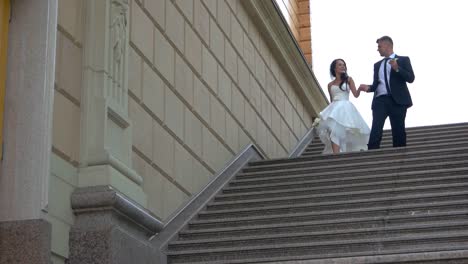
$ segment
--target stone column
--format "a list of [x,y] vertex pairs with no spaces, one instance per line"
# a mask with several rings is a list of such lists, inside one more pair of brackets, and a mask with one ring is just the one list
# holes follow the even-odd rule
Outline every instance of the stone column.
[[55,53],[57,25],[57,0],[17,0],[11,2],[11,19],[9,33],[7,77],[5,102],[4,141],[4,159],[1,164],[0,187],[0,221],[34,219],[41,219],[41,210],[47,210],[50,167],[53,95],[55,67]]
[[8,55],[4,121],[4,155],[3,160],[0,164],[0,239],[0,263],[50,263],[50,225],[45,221],[41,219],[47,210],[50,167],[52,120],[53,94],[55,67],[55,61],[57,22],[57,0],[16,0],[11,2],[11,19],[9,27]]

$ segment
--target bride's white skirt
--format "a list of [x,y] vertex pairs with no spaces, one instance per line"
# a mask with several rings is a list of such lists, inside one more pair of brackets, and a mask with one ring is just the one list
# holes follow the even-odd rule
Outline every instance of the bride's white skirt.
[[331,141],[340,146],[340,152],[345,152],[367,150],[367,145],[369,137],[370,131],[369,127],[353,104],[347,100],[340,101],[334,101],[320,113],[320,121],[317,127],[317,134],[325,146],[323,154],[332,153]]

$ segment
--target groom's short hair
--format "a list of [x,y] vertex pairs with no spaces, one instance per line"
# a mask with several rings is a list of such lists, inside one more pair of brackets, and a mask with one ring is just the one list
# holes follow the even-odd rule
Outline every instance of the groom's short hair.
[[376,43],[378,43],[384,41],[389,42],[393,47],[393,42],[391,37],[387,36],[382,36],[381,38],[377,39]]

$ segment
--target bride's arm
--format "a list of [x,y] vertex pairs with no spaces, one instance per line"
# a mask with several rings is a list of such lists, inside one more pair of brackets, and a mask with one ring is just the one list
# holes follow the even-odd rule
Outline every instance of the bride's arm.
[[330,98],[330,104],[333,100],[331,92],[331,84],[333,83],[329,83],[328,86],[328,90]]
[[358,98],[360,94],[360,90],[357,90],[353,79],[350,77],[349,76],[349,81],[350,89],[353,94],[355,98]]

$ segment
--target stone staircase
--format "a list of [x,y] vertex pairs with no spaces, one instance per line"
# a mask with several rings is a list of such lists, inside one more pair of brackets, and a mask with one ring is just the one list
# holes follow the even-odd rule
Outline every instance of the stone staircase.
[[385,131],[381,149],[361,152],[321,155],[322,145],[316,138],[307,148],[301,157],[253,162],[240,173],[179,234],[177,240],[170,242],[166,251],[169,263],[286,263],[290,264],[311,263],[468,263],[468,123],[408,128],[408,146],[403,148],[391,148],[391,134]]

